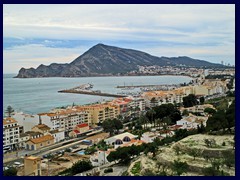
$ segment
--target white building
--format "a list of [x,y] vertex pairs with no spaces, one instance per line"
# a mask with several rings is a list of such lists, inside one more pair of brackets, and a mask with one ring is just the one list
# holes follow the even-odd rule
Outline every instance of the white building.
[[94,153],[94,154],[90,156],[90,162],[91,162],[93,166],[99,166],[103,165],[107,163],[109,163],[107,159],[107,157],[110,153],[112,151],[106,151],[98,150],[98,151]]
[[19,144],[20,149],[21,148],[25,148],[26,146],[25,142],[26,143],[30,138],[30,135],[26,133],[21,133],[20,135]]
[[54,137],[54,143],[60,142],[61,141],[65,139],[65,134],[63,130],[61,130],[55,129],[57,130],[52,130],[48,132]]
[[26,114],[22,112],[15,112],[12,117],[17,121],[20,126],[23,126],[23,132],[31,131],[32,127],[33,127],[39,123],[39,119],[38,115],[34,115]]
[[18,122],[13,118],[9,117],[3,119],[3,148],[8,147],[11,149],[13,149],[18,148],[19,142],[20,137],[19,126]]
[[141,140],[145,142],[146,143],[152,143],[154,140],[155,139],[159,136],[160,136],[160,134],[156,132],[146,132],[142,134]]
[[181,129],[197,129],[197,126],[200,126],[202,123],[205,127],[206,125],[206,124],[208,117],[201,116],[197,116],[190,114],[191,115],[182,118],[181,120],[177,121],[177,125],[182,125]]
[[129,143],[132,139],[136,139],[138,136],[132,134],[127,132],[120,134],[109,138],[104,140],[107,143],[105,144],[114,145],[114,147],[115,149],[125,143]]

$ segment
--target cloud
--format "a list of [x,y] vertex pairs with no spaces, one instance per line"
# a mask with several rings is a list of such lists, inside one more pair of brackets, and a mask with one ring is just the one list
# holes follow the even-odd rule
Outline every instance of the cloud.
[[18,72],[19,69],[23,67],[27,68],[31,68],[31,67],[35,68],[42,64],[48,65],[55,62],[58,63],[69,63],[72,61],[85,51],[86,51],[85,47],[65,48],[57,48],[47,47],[42,45],[36,44],[33,44],[29,45],[17,46],[6,49],[3,52],[4,63],[3,65],[4,73],[14,73]]
[[[70,5],[50,5],[19,5],[3,4],[3,16],[4,54],[5,52],[4,64],[8,62],[23,62],[24,59],[28,60],[35,59],[34,63],[40,60],[50,64],[57,56],[49,52],[52,51],[62,50],[57,58],[70,56],[70,53],[74,53],[77,48],[81,47],[86,50],[96,43],[100,42],[122,47],[144,50],[151,54],[161,55],[165,56],[186,55],[191,55],[196,58],[203,57],[211,61],[214,59],[209,57],[216,57],[214,61],[217,61],[217,56],[220,59],[227,59],[234,64],[235,48],[235,5],[231,4],[209,4],[203,5],[159,4],[149,5],[145,4],[117,5],[92,5],[88,4]],[[45,55],[45,59],[41,59],[41,54],[37,53],[35,45],[37,45]],[[14,55],[14,61],[8,59]],[[24,51],[29,53],[20,52]]]

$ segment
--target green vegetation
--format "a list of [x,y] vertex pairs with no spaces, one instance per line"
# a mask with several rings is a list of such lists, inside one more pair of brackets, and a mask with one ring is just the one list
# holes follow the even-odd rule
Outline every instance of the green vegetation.
[[210,117],[208,119],[206,129],[211,132],[212,131],[217,131],[222,130],[222,133],[225,134],[227,128],[228,133],[231,133],[231,128],[235,126],[235,99],[230,106],[228,108],[219,110]]
[[11,167],[8,169],[3,171],[3,175],[6,176],[17,176],[17,169],[13,167]]
[[72,176],[85,171],[89,170],[93,168],[90,161],[81,160],[79,161],[75,163],[74,163],[72,167],[65,170],[59,173],[58,174],[58,175],[67,176]]
[[117,119],[114,119],[110,120],[112,119],[109,119],[105,120],[102,124],[102,126],[105,132],[109,132],[111,137],[113,135],[116,130],[117,134],[120,128],[121,130],[123,127],[122,121],[121,121]]
[[108,173],[113,172],[113,167],[112,169],[111,167],[106,169],[105,168],[104,173]]
[[11,116],[14,111],[14,109],[10,106],[8,106],[5,112],[8,114],[8,117],[12,117]]
[[184,107],[191,107],[197,105],[198,103],[197,97],[193,94],[189,94],[188,96],[183,97],[183,103]]
[[135,163],[131,170],[131,173],[135,175],[136,177],[136,175],[140,175],[141,167],[141,162],[139,161]]
[[180,111],[177,108],[177,107],[170,103],[168,104],[163,104],[159,106],[153,107],[153,111],[148,112],[146,113],[146,117],[149,119],[160,119],[163,123],[163,120],[168,121],[169,124],[175,124],[177,120],[180,120],[182,118],[181,115]]
[[188,164],[185,162],[177,161],[175,159],[172,165],[172,169],[174,173],[175,172],[176,175],[180,176],[182,174],[187,172],[188,168]]

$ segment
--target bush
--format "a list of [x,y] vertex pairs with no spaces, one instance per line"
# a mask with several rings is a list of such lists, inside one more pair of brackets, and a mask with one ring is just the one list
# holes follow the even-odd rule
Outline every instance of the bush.
[[17,176],[17,169],[13,167],[9,168],[8,170],[4,170],[3,175],[6,176]]
[[108,168],[104,170],[104,174],[105,173],[113,172],[113,168]]
[[65,152],[71,152],[71,150],[72,149],[69,148],[65,149]]

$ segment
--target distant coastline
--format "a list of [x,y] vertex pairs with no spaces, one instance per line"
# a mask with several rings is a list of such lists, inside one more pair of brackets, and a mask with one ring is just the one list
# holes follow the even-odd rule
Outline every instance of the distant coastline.
[[81,76],[71,76],[73,77],[65,76],[67,77],[59,76],[52,76],[40,77],[36,77],[20,78],[16,77],[17,74],[15,73],[4,73],[3,76],[4,78],[4,75],[10,75],[8,76],[12,75],[12,78],[22,79],[26,79],[43,78],[83,78],[87,77],[85,78],[92,77],[126,77],[130,76],[128,77],[146,76],[183,76],[193,78],[192,76],[184,74],[183,75],[177,74],[145,74],[131,75],[127,74],[127,75],[99,75]]

